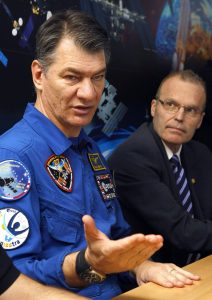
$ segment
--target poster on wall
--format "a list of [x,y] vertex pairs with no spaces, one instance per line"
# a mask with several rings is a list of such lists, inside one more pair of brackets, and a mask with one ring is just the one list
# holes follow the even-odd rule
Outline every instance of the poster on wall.
[[[116,146],[123,141],[143,122],[150,120],[149,107],[161,78],[171,71],[190,68],[202,74],[208,85],[211,86],[212,36],[212,0],[172,0],[168,1],[160,0],[64,0],[58,1],[54,0],[0,0],[0,7],[1,24],[0,29],[0,70],[1,86],[0,133],[4,132],[18,120],[22,115],[27,102],[32,102],[36,99],[30,73],[30,65],[34,55],[35,35],[38,27],[55,12],[62,9],[77,9],[85,11],[94,16],[110,35],[112,51],[112,57],[108,69],[104,90],[95,116],[92,123],[85,128],[86,132],[97,141],[106,159]],[[208,127],[212,126],[208,122]]]

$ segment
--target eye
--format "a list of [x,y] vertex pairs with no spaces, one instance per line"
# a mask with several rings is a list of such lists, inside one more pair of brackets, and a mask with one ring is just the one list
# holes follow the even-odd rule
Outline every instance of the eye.
[[165,105],[169,108],[175,108],[179,106],[176,102],[170,100],[166,100],[168,101],[165,101]]
[[73,80],[77,80],[78,78],[78,77],[74,75],[69,74],[64,76],[66,79]]
[[105,79],[105,74],[99,74],[94,76],[93,76],[92,80],[97,81],[101,81]]
[[187,113],[194,115],[198,113],[198,109],[194,107],[186,107],[185,109]]

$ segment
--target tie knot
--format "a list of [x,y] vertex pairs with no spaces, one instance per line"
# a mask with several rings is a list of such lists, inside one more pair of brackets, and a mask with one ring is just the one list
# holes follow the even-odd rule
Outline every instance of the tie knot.
[[170,159],[171,164],[174,171],[174,173],[181,168],[181,164],[180,163],[179,158],[175,153]]
[[179,158],[175,153],[170,159],[171,162],[175,164],[180,164]]

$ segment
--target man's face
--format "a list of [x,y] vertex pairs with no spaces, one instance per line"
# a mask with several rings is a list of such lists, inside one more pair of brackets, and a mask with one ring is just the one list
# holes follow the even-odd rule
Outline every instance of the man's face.
[[[161,138],[174,153],[179,149],[180,145],[192,139],[193,136],[197,128],[199,128],[202,122],[203,116],[204,118],[204,113],[200,113],[192,117],[184,111],[184,108],[182,107],[175,113],[167,111],[162,103],[158,100],[152,100],[151,109],[151,114],[153,118],[153,125],[155,130]],[[176,103],[183,106],[196,109],[203,110],[205,102],[205,94],[202,86],[189,82],[181,80],[179,77],[175,76],[165,81],[161,89],[159,98],[163,101],[166,100],[172,100]]]
[[44,72],[40,64],[36,59],[32,64],[32,70],[33,80],[37,90],[37,98],[35,106],[55,124],[59,129],[63,131],[66,136],[78,136],[81,128],[82,127],[90,123],[96,110],[104,88],[106,65],[104,52],[103,50],[96,53],[89,53],[76,46],[70,37],[62,39],[57,48],[53,58],[53,62],[49,67],[46,73]]

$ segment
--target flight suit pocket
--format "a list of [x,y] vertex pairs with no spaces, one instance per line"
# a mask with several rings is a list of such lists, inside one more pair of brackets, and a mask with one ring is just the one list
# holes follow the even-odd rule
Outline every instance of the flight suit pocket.
[[49,236],[50,241],[52,238],[56,242],[63,242],[69,244],[77,244],[81,240],[83,233],[82,215],[76,212],[72,211],[56,206],[51,203],[49,206],[45,206],[45,209],[42,209],[42,220],[41,224],[42,228],[45,233],[44,236]]
[[50,234],[52,238],[58,241],[60,241],[68,243],[76,243],[78,236],[79,228],[80,230],[79,224],[76,223],[78,222],[72,223],[74,222],[69,222],[61,217],[59,218],[55,216],[48,217],[47,215],[46,220],[46,222],[49,234]]
[[41,214],[41,227],[43,239],[43,243],[45,244],[45,247],[48,247],[48,243],[50,246],[61,247],[63,243],[63,245],[77,245],[84,235],[82,219],[83,215],[79,212],[75,210],[75,206],[73,206],[71,200],[66,194],[62,194],[63,198],[61,200],[61,194],[57,191],[53,191],[47,188],[39,187],[40,208]]

